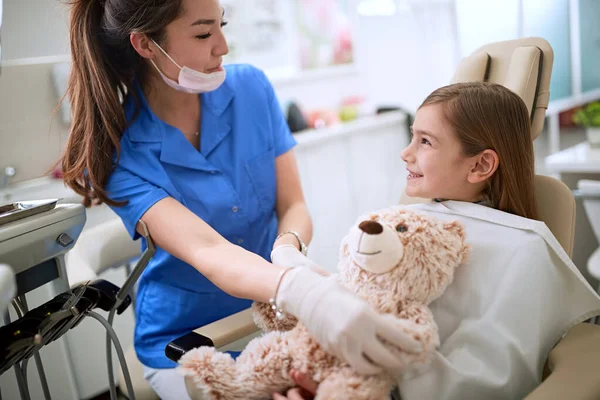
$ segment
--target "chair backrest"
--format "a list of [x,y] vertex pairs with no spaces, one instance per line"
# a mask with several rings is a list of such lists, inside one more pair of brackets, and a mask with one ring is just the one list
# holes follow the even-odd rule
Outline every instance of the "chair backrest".
[[512,90],[522,98],[527,106],[531,116],[532,127],[531,132],[533,141],[543,129],[546,110],[548,106],[550,95],[549,90],[554,56],[552,48],[548,42],[541,38],[531,37],[520,39],[493,43],[485,45],[476,50],[472,54],[461,61],[452,79],[452,83],[471,81],[482,81],[500,84]]
[[120,219],[115,217],[96,226],[84,229],[73,249],[66,254],[65,259],[69,281],[71,285],[96,278],[101,273],[110,268],[123,266],[141,256],[141,245],[139,241],[133,241]]
[[[529,110],[531,119],[531,134],[532,140],[538,137],[543,128],[550,95],[549,90],[554,56],[552,48],[548,42],[542,38],[532,37],[486,44],[461,61],[451,83],[479,81],[491,82],[503,85],[516,93],[523,99]],[[568,254],[572,255],[575,228],[575,201],[571,192],[565,184],[551,177],[537,175],[535,183],[540,219],[546,224]],[[420,202],[424,199],[412,199],[404,195],[401,199],[402,204]]]
[[535,183],[536,196],[538,205],[539,217],[545,223],[566,252],[572,258],[574,243],[576,203],[572,191],[562,182],[549,176],[537,175]]

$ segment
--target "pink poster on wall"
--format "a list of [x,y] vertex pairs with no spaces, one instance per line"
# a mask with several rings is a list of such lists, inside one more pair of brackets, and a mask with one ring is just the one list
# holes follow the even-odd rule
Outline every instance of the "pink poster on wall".
[[296,35],[299,46],[301,69],[306,70],[353,63],[353,51],[349,13],[349,0],[295,0]]

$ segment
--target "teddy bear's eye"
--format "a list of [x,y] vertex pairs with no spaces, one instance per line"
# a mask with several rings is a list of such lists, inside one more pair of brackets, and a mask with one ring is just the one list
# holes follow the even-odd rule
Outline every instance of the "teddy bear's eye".
[[400,233],[404,233],[408,231],[408,229],[405,225],[401,224],[400,224],[396,226],[396,231]]

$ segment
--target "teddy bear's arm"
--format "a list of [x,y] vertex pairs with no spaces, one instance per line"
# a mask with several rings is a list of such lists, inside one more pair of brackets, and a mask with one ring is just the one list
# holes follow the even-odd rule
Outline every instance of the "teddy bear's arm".
[[399,326],[406,334],[410,335],[416,340],[420,342],[424,351],[434,351],[439,345],[439,338],[437,325],[434,320],[433,315],[427,306],[420,304],[414,304],[403,309],[400,313],[399,317],[401,322]]

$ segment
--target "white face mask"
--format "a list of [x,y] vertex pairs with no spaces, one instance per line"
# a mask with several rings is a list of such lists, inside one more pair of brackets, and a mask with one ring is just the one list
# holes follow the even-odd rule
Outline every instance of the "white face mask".
[[154,44],[176,65],[180,68],[177,82],[164,75],[154,62],[152,59],[151,62],[166,83],[171,87],[177,90],[188,93],[195,93],[195,94],[213,91],[220,87],[223,83],[225,81],[226,73],[225,69],[215,72],[207,74],[186,67],[182,67],[177,63],[155,42],[151,39]]

